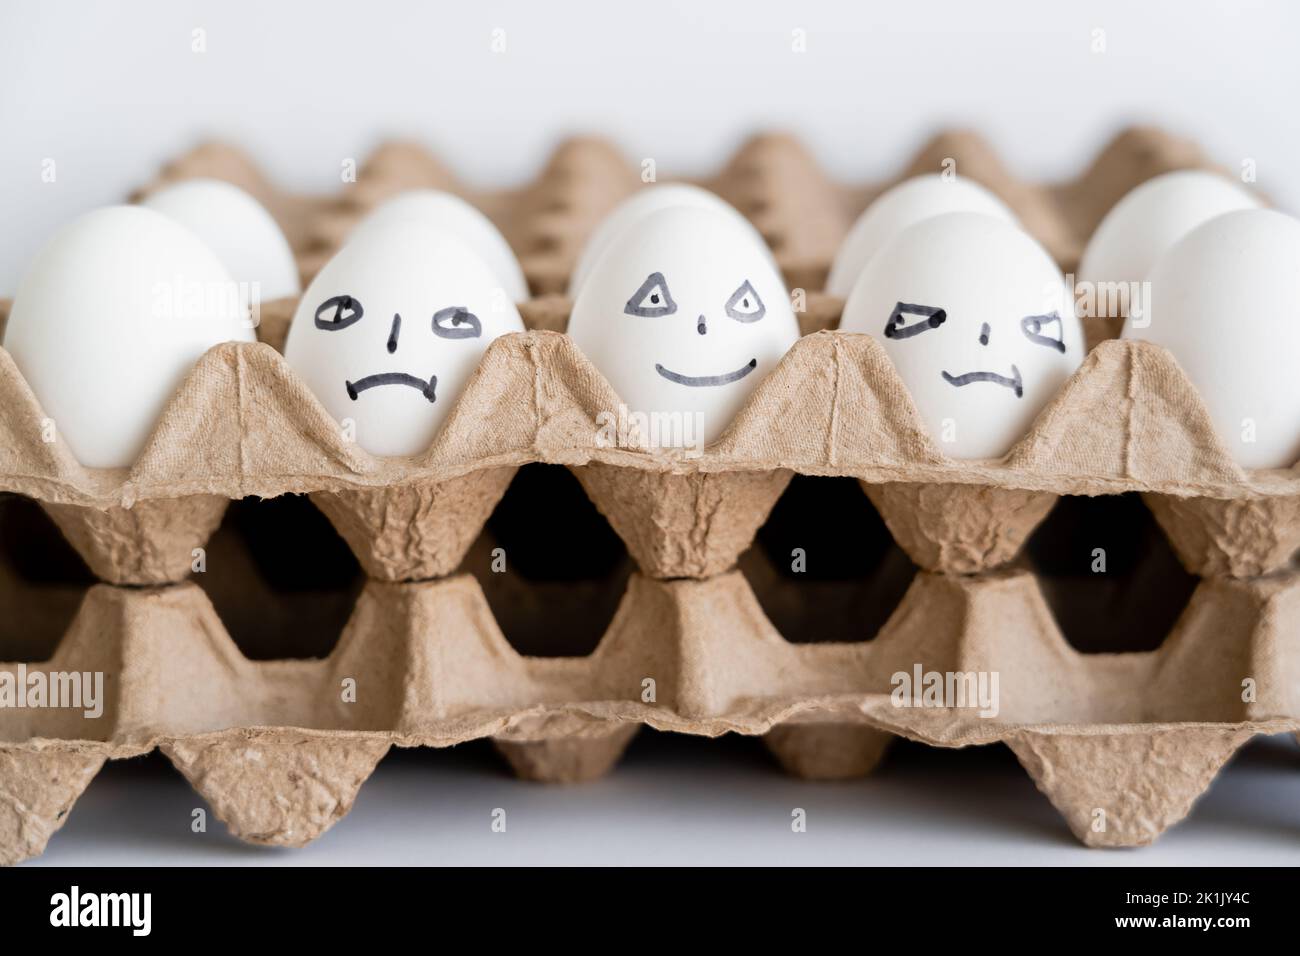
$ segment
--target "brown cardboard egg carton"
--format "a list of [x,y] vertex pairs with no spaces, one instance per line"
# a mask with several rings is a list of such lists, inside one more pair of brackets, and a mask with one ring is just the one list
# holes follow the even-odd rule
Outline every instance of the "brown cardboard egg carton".
[[[1008,456],[996,462],[952,462],[931,437],[881,347],[870,337],[833,331],[840,303],[812,293],[801,339],[704,455],[601,446],[595,416],[620,404],[607,382],[562,333],[569,304],[557,294],[588,230],[636,182],[635,167],[597,140],[563,145],[534,183],[508,194],[474,197],[504,225],[538,297],[522,308],[530,331],[494,341],[430,449],[411,459],[378,460],[350,442],[276,351],[295,303],[265,305],[257,344],[218,345],[198,361],[130,470],[83,469],[62,442],[41,442],[42,408],[7,354],[0,350],[0,490],[37,500],[97,576],[51,659],[30,670],[104,672],[108,702],[96,721],[66,709],[0,710],[0,860],[38,855],[104,761],[162,749],[238,837],[257,843],[302,846],[339,820],[389,746],[443,746],[490,736],[520,775],[547,780],[585,780],[610,768],[640,725],[690,734],[760,733],[786,768],[813,779],[869,772],[895,734],[941,747],[1006,742],[1081,840],[1091,845],[1142,845],[1182,818],[1228,758],[1251,736],[1300,728],[1300,582],[1289,565],[1300,538],[1300,475],[1293,469],[1245,473],[1222,445],[1196,392],[1168,352],[1144,342],[1102,341]],[[580,657],[524,657],[510,645],[464,559],[519,467],[537,462],[570,468],[638,565],[595,653]],[[195,548],[202,548],[231,500],[307,493],[355,553],[368,578],[334,651],[313,659],[253,660],[245,656],[190,573]],[[793,644],[775,629],[739,561],[794,474],[856,478],[918,570],[884,627],[853,642]],[[1068,644],[1034,572],[1017,555],[1061,495],[1109,495],[1141,491],[1187,569],[1204,580],[1156,651],[1083,655]],[[711,185],[754,218],[793,283],[817,289],[846,226],[875,191],[831,184],[792,139],[763,136],[744,147]],[[973,136],[940,136],[906,172],[936,168],[945,157],[1001,194],[1068,267],[1109,203],[1152,174],[1203,162],[1192,146],[1152,131],[1130,131],[1113,142],[1077,182],[1047,188],[1016,182]],[[214,174],[247,188],[280,217],[308,275],[367,207],[404,187],[457,185],[423,150],[396,145],[380,149],[340,195],[319,200],[279,196],[235,150],[206,146],[168,169],[159,181]],[[988,719],[972,708],[895,707],[890,675],[921,669],[999,674],[1000,714]]]

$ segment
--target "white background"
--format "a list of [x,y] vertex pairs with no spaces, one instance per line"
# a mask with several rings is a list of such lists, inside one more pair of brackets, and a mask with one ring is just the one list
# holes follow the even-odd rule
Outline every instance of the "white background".
[[[831,173],[849,181],[891,176],[934,131],[954,124],[978,129],[1025,177],[1060,178],[1080,172],[1111,133],[1133,121],[1153,122],[1199,139],[1222,164],[1256,161],[1260,188],[1289,209],[1300,205],[1296,174],[1300,151],[1300,4],[1247,2],[937,3],[603,2],[558,3],[228,2],[42,3],[7,0],[0,12],[0,216],[0,295],[11,295],[25,263],[57,225],[91,206],[119,200],[166,161],[207,136],[244,145],[285,188],[336,190],[340,164],[394,135],[425,141],[470,183],[506,185],[531,177],[560,137],[582,131],[609,136],[633,158],[653,156],[665,175],[713,170],[754,130],[780,128],[799,133]],[[484,750],[389,759],[364,789],[355,813],[311,849],[295,854],[250,850],[231,841],[215,821],[204,839],[188,832],[196,795],[161,764],[114,766],[95,782],[54,841],[45,862],[188,860],[238,862],[470,861],[741,862],[1295,862],[1300,824],[1295,744],[1285,740],[1255,748],[1222,777],[1190,820],[1145,852],[1089,853],[1078,848],[1046,801],[1000,748],[972,755],[906,750],[869,780],[835,786],[799,784],[776,773],[753,741],[684,741],[637,746],[611,778],[583,789],[541,788],[511,780]],[[494,806],[514,807],[510,835],[491,836],[485,822]],[[810,831],[802,843],[788,832],[790,806],[809,808]],[[807,31],[807,53],[790,50],[795,28]],[[491,53],[492,30],[505,30],[506,53]],[[191,52],[194,29],[206,30],[206,53]],[[57,182],[40,181],[46,158],[57,162]],[[1096,29],[1105,30],[1106,52],[1092,52]]]
[[[0,233],[0,295],[11,295],[25,263],[57,224],[94,205],[115,201],[201,137],[224,137],[244,146],[286,187],[319,191],[337,189],[342,158],[362,159],[375,144],[394,134],[425,141],[471,183],[504,184],[527,179],[566,133],[595,132],[612,138],[632,157],[654,156],[663,175],[710,171],[757,128],[797,131],[832,174],[853,181],[891,175],[936,129],[957,124],[981,130],[1016,171],[1031,177],[1065,177],[1080,170],[1110,134],[1129,121],[1155,122],[1198,139],[1225,165],[1255,159],[1260,189],[1292,210],[1300,205],[1295,173],[1300,144],[1295,98],[1300,84],[1300,5],[1285,2],[881,3],[658,0],[637,3],[555,2],[396,3],[391,0],[318,0],[310,3],[206,2],[59,3],[6,0],[0,11],[0,189],[7,228]],[[792,30],[806,30],[807,53],[792,54]],[[56,160],[57,182],[41,183],[41,163]],[[491,53],[492,30],[505,30],[506,53]],[[206,53],[190,50],[195,28],[206,30]],[[1092,53],[1095,28],[1105,30],[1106,52]]]

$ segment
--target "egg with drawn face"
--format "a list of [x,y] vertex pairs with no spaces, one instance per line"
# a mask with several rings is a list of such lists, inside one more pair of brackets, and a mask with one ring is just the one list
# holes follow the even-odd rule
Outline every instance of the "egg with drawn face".
[[997,458],[1008,452],[1083,360],[1083,333],[1063,276],[1047,252],[1031,237],[1004,220],[965,211],[933,217],[903,230],[869,261],[847,298],[839,329],[870,334],[880,340],[944,454],[957,459]]
[[770,373],[800,334],[785,286],[769,255],[745,226],[713,210],[679,206],[648,214],[615,237],[593,268],[574,305],[567,333],[612,385],[628,411],[653,417],[645,442],[658,447],[701,446],[719,437],[763,378]]
[[310,283],[293,318],[286,341],[285,358],[336,420],[351,427],[356,442],[370,453],[385,456],[414,456],[428,447],[493,339],[524,328],[516,308],[499,294],[499,281],[489,267],[458,237],[421,224],[402,222],[347,243]]

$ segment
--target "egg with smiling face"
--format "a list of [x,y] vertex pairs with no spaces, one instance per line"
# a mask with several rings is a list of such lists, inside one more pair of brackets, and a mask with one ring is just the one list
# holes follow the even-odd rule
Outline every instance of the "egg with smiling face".
[[745,226],[714,210],[683,206],[659,210],[632,224],[612,241],[590,272],[573,307],[567,333],[609,382],[631,413],[663,417],[667,426],[679,421],[680,427],[652,427],[647,443],[665,447],[707,443],[719,437],[754,390],[800,336],[786,288],[768,253]]
[[419,223],[396,223],[385,229],[368,232],[345,245],[314,279],[301,300],[288,332],[284,356],[336,421],[354,423],[356,443],[374,455],[413,456],[427,449],[493,339],[525,328],[515,307],[499,291],[499,281],[487,264],[458,237]]
[[848,295],[839,329],[867,333],[880,339],[923,419],[948,457],[963,459],[999,458],[1010,449],[1083,360],[1083,332],[1063,277],[1051,257],[1034,239],[1005,220],[964,211],[937,216],[904,229],[869,261]]

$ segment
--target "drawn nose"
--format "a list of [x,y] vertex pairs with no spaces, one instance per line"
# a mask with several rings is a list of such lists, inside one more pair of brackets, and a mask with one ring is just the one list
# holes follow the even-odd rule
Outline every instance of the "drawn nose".
[[986,346],[988,345],[990,333],[990,325],[984,322],[981,327],[979,338],[980,344]]
[[400,314],[396,313],[394,315],[389,337],[387,343],[387,351],[391,354],[396,352],[401,324],[401,319]]
[[698,318],[697,326],[697,330],[700,335],[704,335],[707,333],[707,329],[705,316],[701,314]]

